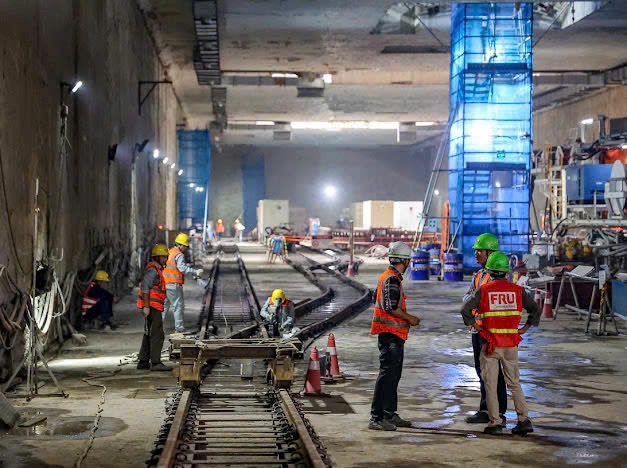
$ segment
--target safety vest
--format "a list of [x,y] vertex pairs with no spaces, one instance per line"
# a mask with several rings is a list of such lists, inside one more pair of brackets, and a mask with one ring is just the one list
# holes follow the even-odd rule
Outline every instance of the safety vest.
[[[379,277],[373,316],[370,333],[376,335],[383,333],[391,333],[407,341],[410,325],[408,321],[397,317],[387,312],[383,307],[382,292],[382,286],[387,279],[392,276],[400,276],[397,272],[389,268]],[[401,303],[401,310],[406,313],[406,299],[401,280],[401,288],[400,292],[402,300]]]
[[225,231],[225,227],[223,223],[217,223],[215,227],[216,232],[219,233],[223,233]]
[[99,302],[99,299],[96,299],[89,297],[89,291],[97,284],[94,282],[90,282],[87,287],[85,291],[82,299],[81,310],[81,314],[84,315],[94,306]]
[[478,311],[478,317],[482,322],[482,328],[481,335],[489,342],[489,348],[497,347],[514,348],[522,341],[518,328],[521,320],[523,307],[522,302],[523,288],[506,280],[494,280],[480,288],[480,303]]
[[[159,278],[159,282],[152,285],[149,291],[149,306],[159,311],[164,311],[164,304],[166,299],[165,284],[164,278],[161,266],[152,260],[145,266],[144,275],[152,268],[158,271]],[[142,291],[140,286],[139,291],[139,296],[137,302],[137,308],[142,310],[145,306]]]
[[[480,288],[492,281],[491,276],[486,270],[482,269],[474,273],[473,278],[473,286],[475,291]],[[472,312],[476,318],[476,322],[478,326],[482,326],[482,322],[478,317],[478,310],[474,309]]]
[[169,250],[169,254],[167,262],[165,267],[163,271],[163,276],[166,284],[177,284],[184,285],[184,275],[178,268],[176,263],[176,259],[179,255],[183,255],[182,251],[178,247],[174,247]]

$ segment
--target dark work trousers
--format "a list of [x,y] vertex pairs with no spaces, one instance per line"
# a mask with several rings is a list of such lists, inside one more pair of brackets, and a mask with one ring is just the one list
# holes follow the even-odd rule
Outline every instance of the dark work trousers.
[[371,416],[373,420],[378,421],[384,419],[389,419],[393,417],[397,410],[397,390],[399,382],[401,378],[404,355],[404,347],[405,341],[391,333],[382,333],[378,335],[378,346],[380,353],[380,368],[378,377],[376,381],[371,410]]
[[[481,397],[479,411],[483,411],[487,412],[487,407],[486,394],[484,382],[481,376],[480,361],[480,354],[483,340],[479,333],[472,333],[472,341],[475,369],[480,381],[480,387]],[[499,413],[504,415],[507,410],[507,390],[502,367],[499,363],[499,373],[498,378],[497,391],[499,406]]]
[[161,352],[164,340],[164,335],[162,317],[162,312],[152,308],[150,310],[150,315],[145,319],[145,324],[144,333],[141,346],[138,357],[139,362],[146,363],[149,361],[154,365],[161,363]]
[[112,307],[112,299],[104,297],[100,299],[101,300],[86,312],[85,319],[89,321],[97,319],[104,323],[110,322],[113,316]]

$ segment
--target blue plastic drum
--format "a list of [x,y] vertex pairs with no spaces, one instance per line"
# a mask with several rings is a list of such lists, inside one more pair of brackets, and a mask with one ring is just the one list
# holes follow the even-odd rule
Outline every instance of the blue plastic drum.
[[428,252],[424,251],[416,251],[412,256],[411,261],[410,272],[410,276],[412,280],[429,280],[429,256]]
[[444,281],[463,281],[463,255],[455,253],[449,253],[444,255]]
[[429,250],[430,268],[430,274],[434,276],[439,276],[441,271],[440,252],[440,248],[433,248]]

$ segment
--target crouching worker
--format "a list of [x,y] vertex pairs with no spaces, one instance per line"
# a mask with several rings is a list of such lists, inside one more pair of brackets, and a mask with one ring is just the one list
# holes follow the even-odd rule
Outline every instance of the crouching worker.
[[165,283],[163,275],[163,268],[167,262],[169,253],[166,244],[155,244],[152,249],[152,260],[146,265],[141,282],[137,304],[137,308],[141,310],[144,318],[144,333],[139,353],[137,369],[149,369],[153,371],[168,371],[172,369],[161,362],[161,352],[164,340],[164,334],[162,316],[166,295]]
[[[485,386],[489,423],[484,432],[488,434],[501,434],[504,428],[504,422],[499,413],[499,405],[497,392],[499,368],[501,364],[507,386],[511,393],[518,419],[517,425],[512,429],[512,433],[523,435],[533,431],[524,394],[519,379],[518,346],[530,326],[538,326],[540,319],[540,312],[536,303],[524,292],[523,288],[506,280],[509,269],[508,257],[503,253],[494,251],[489,257],[484,267],[494,280],[480,286],[469,301],[463,306],[461,313],[466,325],[473,326],[482,338],[480,359],[481,373]],[[527,311],[528,317],[524,326],[519,329],[523,308]],[[481,320],[481,325],[477,324],[476,319]],[[472,315],[475,308],[477,315]]]
[[272,293],[271,297],[267,299],[260,312],[261,317],[267,322],[269,334],[273,337],[279,337],[288,338],[292,336],[300,330],[299,328],[294,326],[295,308],[293,301],[289,300],[281,289],[275,289]]
[[107,329],[114,330],[118,327],[113,324],[113,303],[119,300],[106,288],[110,281],[108,273],[102,270],[98,270],[95,275],[95,280],[89,283],[84,293],[81,306],[81,313],[84,321],[88,322],[92,322],[97,319],[99,322],[98,329]]

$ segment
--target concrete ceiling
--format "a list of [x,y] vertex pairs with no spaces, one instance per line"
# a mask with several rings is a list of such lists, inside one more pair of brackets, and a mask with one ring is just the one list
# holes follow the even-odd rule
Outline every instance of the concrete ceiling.
[[[310,72],[332,74],[333,84],[327,85],[323,98],[298,98],[294,86],[228,86],[227,113],[229,122],[262,120],[291,121],[365,120],[372,121],[429,121],[446,122],[448,115],[448,91],[449,53],[397,54],[381,54],[382,48],[392,46],[413,46],[441,48],[440,43],[449,45],[448,21],[435,22],[433,32],[437,39],[423,29],[414,34],[370,34],[391,5],[399,2],[375,0],[360,0],[357,8],[354,1],[341,0],[220,0],[219,11],[221,68],[224,73]],[[539,71],[596,71],[611,68],[627,62],[627,1],[617,0],[566,29],[539,30],[535,32],[534,70]],[[191,0],[137,0],[155,40],[181,103],[186,123],[191,128],[205,127],[212,118],[211,92],[209,88],[198,85],[192,62],[192,55],[195,39]],[[225,141],[251,144],[251,132],[232,131]],[[274,144],[269,131],[257,133],[257,144]],[[433,136],[433,128],[418,129],[418,140]],[[349,139],[348,132],[345,137],[336,136],[328,138],[328,142]],[[382,132],[382,144],[389,144],[390,133]],[[543,87],[535,90],[544,94],[549,88]],[[309,140],[318,140],[313,133]]]

